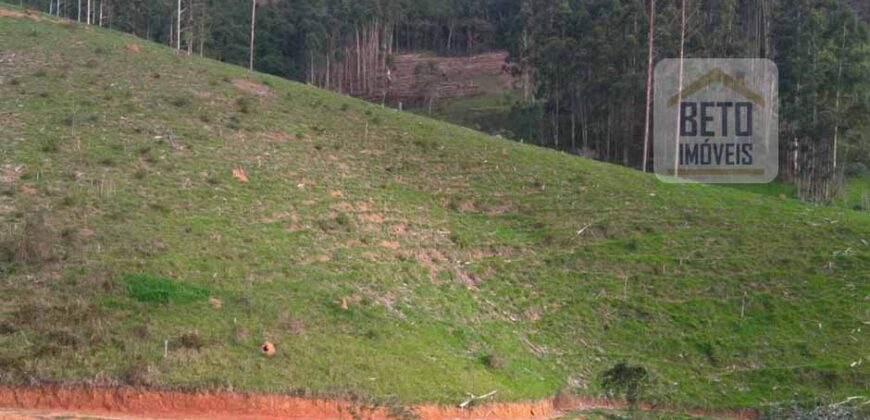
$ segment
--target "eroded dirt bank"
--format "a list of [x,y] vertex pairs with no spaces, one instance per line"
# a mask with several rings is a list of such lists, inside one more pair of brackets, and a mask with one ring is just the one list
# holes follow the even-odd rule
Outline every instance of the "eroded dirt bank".
[[[0,386],[0,419],[12,418],[19,419],[54,417],[87,416],[121,419],[149,418],[170,419],[188,418],[195,419],[312,419],[317,418],[340,419],[380,419],[401,418],[409,413],[423,419],[522,419],[551,418],[568,411],[601,408],[625,408],[625,403],[605,399],[565,397],[528,402],[479,404],[467,409],[450,406],[430,404],[411,407],[375,407],[345,400],[313,399],[276,395],[260,395],[225,392],[211,392],[191,393],[175,391],[140,390],[132,388],[95,388],[50,386],[17,388]],[[754,410],[713,411],[699,410],[685,410],[693,414],[740,419],[753,419],[759,416]]]
[[[56,412],[66,415],[70,413],[99,415],[120,418],[140,417],[157,418],[262,419],[294,418],[365,419],[384,419],[401,417],[403,408],[373,407],[347,401],[323,399],[310,399],[276,395],[259,395],[218,392],[191,393],[172,391],[146,391],[129,388],[90,388],[56,387],[20,388],[0,387],[0,407],[28,410],[42,410],[46,413]],[[503,403],[482,404],[468,409],[436,405],[423,405],[410,408],[422,418],[429,419],[508,418],[547,418],[553,414],[552,401],[544,400],[531,403]]]

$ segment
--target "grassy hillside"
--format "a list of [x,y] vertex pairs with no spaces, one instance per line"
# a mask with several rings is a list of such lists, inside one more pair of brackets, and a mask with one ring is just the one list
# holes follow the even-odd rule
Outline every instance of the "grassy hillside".
[[[623,360],[648,372],[643,399],[683,406],[724,407],[761,406],[781,400],[835,400],[864,393],[870,385],[870,214],[839,208],[821,208],[730,188],[699,185],[668,185],[635,171],[501,140],[468,130],[204,59],[175,57],[170,49],[118,33],[50,20],[7,16],[12,9],[0,9],[0,241],[0,382],[40,380],[352,395],[383,401],[452,403],[497,389],[496,400],[548,397],[560,391],[586,395],[603,394],[602,374]],[[265,339],[276,343],[277,355],[267,359],[258,350]]]
[[[843,182],[843,189],[839,197],[829,205],[842,207],[858,211],[870,211],[870,175],[847,177]],[[797,199],[798,193],[796,185],[778,181],[767,184],[733,184],[727,186],[747,191],[768,195],[774,197]]]

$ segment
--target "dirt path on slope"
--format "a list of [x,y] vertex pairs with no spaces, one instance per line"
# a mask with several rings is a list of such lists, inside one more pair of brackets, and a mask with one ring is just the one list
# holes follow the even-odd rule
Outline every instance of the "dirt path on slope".
[[[235,419],[367,419],[371,420],[401,418],[405,415],[415,415],[422,419],[526,419],[553,418],[570,411],[625,408],[625,402],[591,398],[564,397],[528,402],[504,403],[484,403],[465,409],[454,406],[427,404],[408,407],[367,406],[359,402],[329,399],[312,399],[278,395],[262,395],[225,392],[207,392],[191,393],[175,391],[141,390],[130,388],[95,388],[50,386],[17,388],[0,386],[0,419],[88,418],[111,419],[207,419],[212,420]],[[733,419],[755,419],[759,414],[753,410],[710,411],[706,410],[678,410],[679,412]]]

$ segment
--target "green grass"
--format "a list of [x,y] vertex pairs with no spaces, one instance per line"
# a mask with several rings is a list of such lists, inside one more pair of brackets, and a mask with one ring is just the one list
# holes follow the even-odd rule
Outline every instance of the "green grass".
[[479,76],[469,81],[478,86],[478,93],[468,97],[442,99],[435,101],[431,115],[425,105],[411,110],[411,112],[492,134],[513,135],[509,130],[517,125],[510,120],[513,105],[520,100],[521,92],[513,90],[506,90],[500,76]]
[[151,303],[189,303],[208,298],[210,294],[208,289],[184,283],[158,277],[148,274],[141,274],[137,275],[128,275],[123,278],[125,289],[126,297],[140,302]]
[[[10,383],[115,381],[134,385],[357,396],[377,401],[454,403],[495,390],[500,401],[548,397],[560,392],[603,396],[602,374],[623,360],[648,372],[642,400],[692,407],[757,407],[784,400],[825,401],[866,394],[870,381],[868,297],[870,293],[870,214],[843,208],[823,208],[725,187],[665,184],[632,170],[523,145],[197,57],[176,58],[170,49],[111,31],[43,20],[0,17],[0,56],[16,56],[0,65],[0,167],[4,171],[0,188],[0,381]],[[26,234],[28,214],[45,208],[50,229],[38,237]],[[39,261],[17,259],[20,244],[50,246]],[[233,85],[238,78],[270,87],[266,96]],[[264,339],[277,343],[277,356],[265,359],[258,350]],[[233,178],[235,168],[243,168],[249,182]],[[131,42],[142,45],[139,54],[123,47]]]
[[[847,177],[843,183],[843,189],[838,198],[834,199],[831,205],[858,211],[870,211],[870,175]],[[796,186],[790,183],[779,181],[775,181],[767,184],[741,184],[725,185],[727,187],[783,199],[798,199]]]
[[851,209],[861,211],[870,211],[870,175],[864,175],[845,179],[845,190],[840,200],[837,201],[836,204]]

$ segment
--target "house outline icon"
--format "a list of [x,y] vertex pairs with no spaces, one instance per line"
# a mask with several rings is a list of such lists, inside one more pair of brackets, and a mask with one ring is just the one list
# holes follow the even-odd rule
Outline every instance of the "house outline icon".
[[745,81],[742,77],[733,77],[720,68],[716,68],[697,78],[676,95],[670,97],[667,104],[669,108],[674,106],[683,98],[689,97],[701,90],[717,82],[721,84],[763,108],[765,107],[765,101],[761,95],[747,87]]

